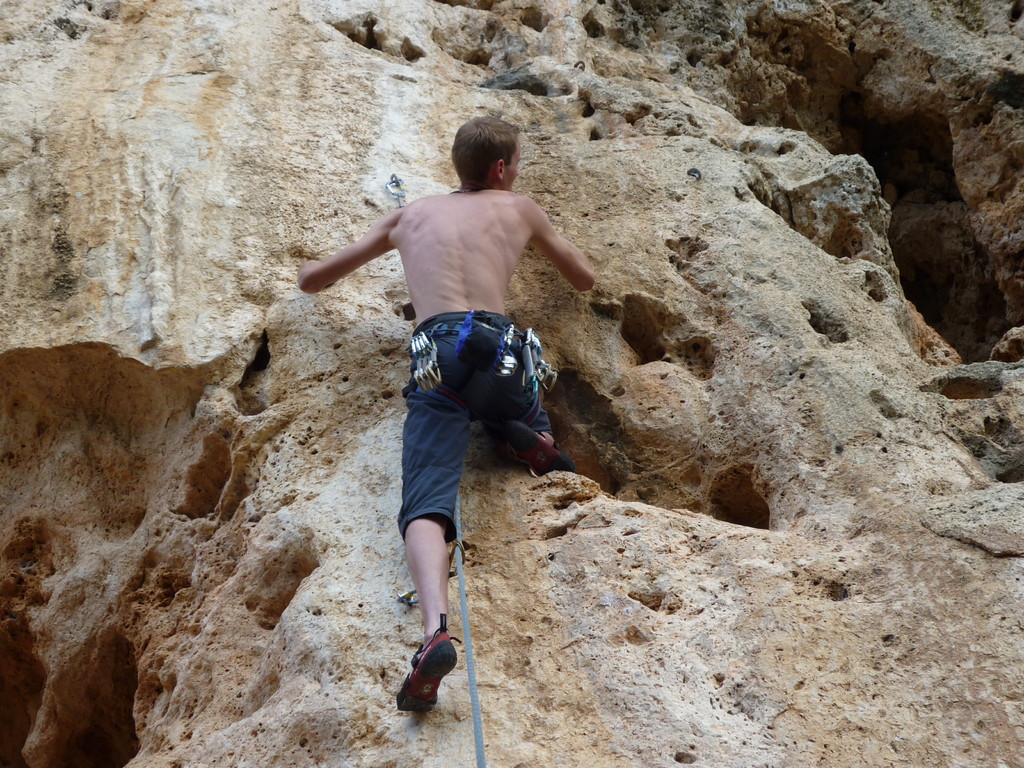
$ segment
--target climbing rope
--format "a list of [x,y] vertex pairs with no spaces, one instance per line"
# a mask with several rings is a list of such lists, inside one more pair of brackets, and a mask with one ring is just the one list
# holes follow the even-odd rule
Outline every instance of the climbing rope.
[[460,598],[460,605],[465,641],[466,661],[474,728],[474,733],[477,763],[477,768],[486,768],[482,719],[479,697],[476,681],[474,658],[464,573],[465,550],[461,543],[462,535],[460,503],[461,495],[455,502],[456,543],[461,555],[456,561]]
[[[467,597],[463,567],[465,559],[465,548],[462,542],[461,511],[461,495],[456,499],[455,512],[456,538],[449,556],[449,578],[453,575],[452,570],[453,562],[458,578],[460,597],[460,608],[462,618],[467,671],[471,702],[477,763],[477,768],[486,768],[481,710],[475,672],[475,667]],[[397,596],[397,600],[410,607],[419,605],[417,591],[413,589]]]

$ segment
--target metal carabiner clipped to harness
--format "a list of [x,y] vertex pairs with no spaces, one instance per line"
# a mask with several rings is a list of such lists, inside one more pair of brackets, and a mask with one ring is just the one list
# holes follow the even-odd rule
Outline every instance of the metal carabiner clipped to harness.
[[535,389],[538,384],[548,391],[552,388],[557,378],[557,372],[543,358],[543,352],[540,340],[531,327],[524,332],[523,347],[523,360],[528,388]]
[[510,323],[505,329],[503,334],[501,347],[498,353],[497,360],[495,364],[495,373],[500,376],[511,376],[515,371],[518,365],[518,362],[513,350],[512,346],[515,340],[516,333],[515,326]]
[[425,392],[434,392],[441,383],[441,376],[439,367],[437,363],[437,346],[431,337],[424,333],[417,333],[411,340],[408,350],[414,363],[413,375],[419,389]]

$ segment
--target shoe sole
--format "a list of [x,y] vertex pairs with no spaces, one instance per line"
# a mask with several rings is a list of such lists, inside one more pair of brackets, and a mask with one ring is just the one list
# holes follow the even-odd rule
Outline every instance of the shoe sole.
[[[451,641],[444,641],[433,648],[427,657],[407,676],[397,697],[397,708],[401,711],[423,712],[432,710],[437,702],[436,692],[443,677],[452,671],[457,663],[457,653]],[[409,692],[410,688],[432,697],[417,696]]]

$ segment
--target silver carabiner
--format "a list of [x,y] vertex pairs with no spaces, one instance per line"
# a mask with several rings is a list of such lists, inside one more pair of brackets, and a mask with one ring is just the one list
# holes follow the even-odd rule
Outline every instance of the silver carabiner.
[[406,196],[406,189],[402,180],[393,173],[389,181],[385,184],[385,188],[388,193],[397,200],[399,208],[403,207],[403,201]]
[[512,351],[512,345],[515,339],[515,328],[513,324],[510,324],[506,327],[502,341],[502,345],[496,366],[495,373],[500,376],[511,376],[517,368],[518,362]]
[[441,383],[441,376],[439,367],[437,363],[437,347],[433,339],[423,333],[418,333],[411,340],[408,350],[414,362],[413,376],[419,388],[425,392],[433,392]]

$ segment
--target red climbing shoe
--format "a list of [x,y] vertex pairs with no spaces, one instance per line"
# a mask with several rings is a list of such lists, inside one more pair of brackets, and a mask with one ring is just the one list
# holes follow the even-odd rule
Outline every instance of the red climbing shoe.
[[446,624],[446,615],[441,615],[441,626],[425,646],[421,645],[411,661],[413,670],[406,678],[397,696],[397,708],[401,711],[424,712],[432,710],[437,702],[437,691],[443,677],[453,670],[457,662],[457,654],[452,641],[458,639],[449,637]]
[[559,449],[551,436],[538,433],[522,421],[511,420],[503,423],[502,428],[503,436],[519,460],[527,464],[536,475],[542,475],[557,470],[576,472],[576,467],[570,457]]

